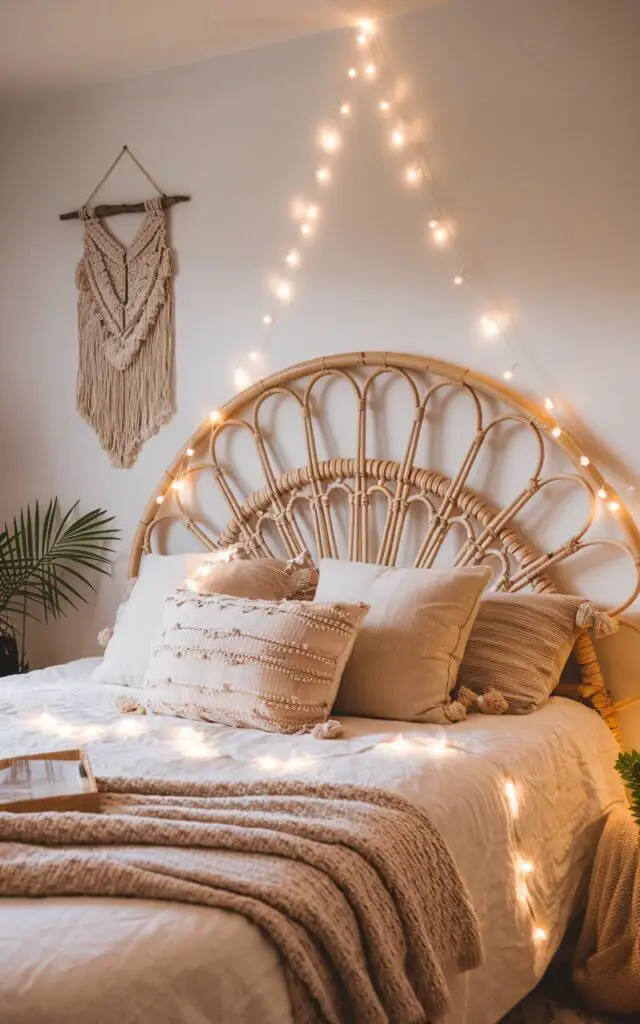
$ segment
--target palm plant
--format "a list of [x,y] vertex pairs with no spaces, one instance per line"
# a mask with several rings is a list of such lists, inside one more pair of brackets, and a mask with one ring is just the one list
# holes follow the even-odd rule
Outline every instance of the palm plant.
[[58,619],[88,599],[88,592],[96,590],[89,577],[95,572],[109,575],[114,550],[109,545],[120,537],[119,531],[112,526],[114,519],[100,508],[77,516],[78,502],[61,516],[58,498],[50,500],[43,513],[37,501],[33,509],[29,506],[0,532],[0,676],[28,671],[26,656],[26,626],[29,619],[47,622],[50,618]]

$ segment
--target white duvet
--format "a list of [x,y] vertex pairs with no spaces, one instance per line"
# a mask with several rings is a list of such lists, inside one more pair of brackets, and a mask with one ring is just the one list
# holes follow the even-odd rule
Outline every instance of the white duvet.
[[[606,810],[624,794],[613,764],[617,748],[603,721],[588,709],[557,697],[532,716],[474,717],[448,728],[344,718],[345,737],[331,741],[281,736],[159,717],[122,716],[115,699],[133,691],[87,681],[96,660],[88,660],[0,682],[0,750],[4,756],[86,745],[96,773],[230,780],[249,770],[259,779],[267,774],[374,785],[394,790],[425,809],[442,832],[469,890],[483,932],[485,966],[470,974],[451,978],[455,1024],[493,1024],[537,983],[559,942],[582,891]],[[96,1024],[117,1014],[122,1024],[286,1024],[291,1020],[287,993],[275,951],[256,928],[237,915],[214,909],[134,900],[78,898],[0,900],[0,1024]],[[518,857],[534,866],[527,878],[534,915],[517,899]],[[547,937],[534,942],[533,928],[542,928]]]

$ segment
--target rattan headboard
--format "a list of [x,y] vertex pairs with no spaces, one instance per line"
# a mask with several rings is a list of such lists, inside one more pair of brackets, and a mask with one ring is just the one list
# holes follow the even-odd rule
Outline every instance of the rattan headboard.
[[[587,549],[623,551],[634,567],[634,584],[609,610],[619,614],[640,594],[640,532],[624,504],[585,455],[575,436],[557,425],[552,413],[502,383],[458,366],[419,355],[378,352],[360,352],[324,357],[301,363],[259,381],[235,397],[198,428],[170,466],[142,516],[131,551],[129,573],[136,576],[143,553],[148,552],[159,527],[179,521],[201,545],[212,550],[238,544],[249,558],[281,553],[291,558],[308,549],[314,559],[337,556],[394,565],[418,505],[423,509],[424,525],[410,559],[415,565],[430,567],[458,530],[463,536],[453,560],[458,566],[488,561],[496,567],[493,588],[514,591],[527,587],[542,591],[559,589],[553,573],[570,558]],[[530,432],[536,454],[526,483],[512,499],[497,505],[466,486],[472,469],[500,430],[508,425]],[[430,435],[437,428],[429,417],[444,388],[464,394],[472,406],[473,434],[456,472],[447,475],[435,467],[419,465],[427,419]],[[588,500],[588,515],[567,539],[546,551],[519,528],[518,520],[540,492],[551,493],[555,487],[582,489]],[[402,380],[411,412],[405,449],[399,458],[387,458],[371,448],[378,445],[376,392],[391,378]],[[265,405],[278,396],[297,407],[304,455],[298,464],[277,466],[275,431],[265,425]],[[347,430],[341,419],[335,451],[318,453],[329,444],[321,425],[326,411],[327,381],[342,380],[351,394],[357,416],[353,451],[345,450]],[[580,696],[591,701],[615,729],[613,711],[590,637],[582,635],[575,649],[581,672]],[[219,452],[228,431],[244,431],[255,447],[262,480],[244,494],[238,487],[238,466]],[[215,481],[231,518],[213,525],[203,508],[188,509],[191,483],[203,474]],[[594,529],[599,492],[619,527],[620,539],[597,536]],[[557,446],[569,460],[571,472],[544,473],[551,446]],[[335,520],[341,494],[346,500],[343,549]],[[376,532],[372,505],[382,502],[385,511]]]

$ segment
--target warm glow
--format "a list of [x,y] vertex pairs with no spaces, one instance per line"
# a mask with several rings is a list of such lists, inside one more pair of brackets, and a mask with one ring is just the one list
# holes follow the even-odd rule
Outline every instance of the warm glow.
[[260,357],[260,354],[258,350],[251,350],[248,354],[248,358],[252,361],[258,361]]
[[275,284],[274,291],[275,295],[281,302],[285,303],[290,301],[293,295],[293,287],[291,283],[285,279],[281,279]]
[[221,418],[221,414],[219,410],[212,410],[209,417],[211,423],[216,423],[220,422]]
[[603,487],[600,487],[597,492],[597,496],[601,499],[604,500],[607,498],[608,494],[607,490]]
[[207,746],[201,733],[191,727],[184,727],[176,729],[176,737],[175,744],[180,753],[187,757],[194,758],[200,758],[216,756],[216,752]]
[[341,137],[339,133],[335,128],[329,127],[325,127],[320,130],[318,137],[318,143],[321,149],[327,153],[335,153],[341,148]]
[[330,167],[324,166],[319,168],[316,172],[316,178],[319,183],[323,185],[329,184],[331,180],[331,172]]
[[349,116],[351,113],[351,105],[348,103],[342,103],[340,106],[340,113],[344,116]]
[[144,729],[144,725],[138,716],[132,716],[121,721],[116,728],[116,733],[121,736],[125,737],[139,735]]
[[583,454],[580,458],[580,464],[584,467],[586,467],[590,465],[590,460],[588,456],[584,455]]
[[410,166],[405,171],[404,178],[407,184],[414,186],[420,183],[422,176],[422,172],[420,166]]
[[357,69],[354,67],[350,67],[347,73],[349,78],[353,79],[357,77]]
[[82,741],[86,741],[88,742],[100,738],[106,731],[105,727],[97,724],[87,724],[89,725],[82,726],[80,730],[80,737]]
[[524,905],[529,905],[529,893],[526,881],[522,878],[518,878],[516,881],[516,896],[519,902]]
[[439,225],[433,229],[433,238],[436,243],[440,245],[444,244],[448,241],[449,237],[449,232],[447,228],[443,225]]
[[280,766],[280,762],[278,758],[269,755],[265,755],[254,759],[253,763],[258,767],[268,771],[275,770]]
[[561,436],[562,432],[561,428],[559,426],[555,426],[552,430],[551,432],[553,437],[555,438],[559,438]]
[[375,22],[371,19],[367,18],[359,19],[358,25],[360,32],[364,34],[365,36],[370,37],[375,33],[376,27]]
[[317,220],[320,215],[320,210],[317,204],[308,204],[306,211],[306,216],[308,220]]
[[390,138],[391,144],[394,148],[400,149],[405,145],[406,141],[406,135],[402,128],[397,128],[392,131]]
[[300,225],[300,231],[303,236],[308,237],[313,233],[313,228],[311,224],[305,221]]
[[299,267],[302,259],[300,251],[296,249],[292,249],[287,255],[285,259],[286,262],[290,267],[295,268]]
[[524,875],[529,874],[533,872],[533,863],[523,858],[519,858],[517,866],[519,871]]
[[391,108],[391,104],[389,100],[384,99],[380,101],[378,105],[380,112],[384,113],[388,113]]
[[517,787],[513,781],[506,781],[504,784],[504,792],[508,802],[511,813],[514,817],[517,816],[519,809],[519,800]]
[[500,326],[494,317],[490,315],[483,315],[480,320],[480,324],[482,332],[486,338],[496,338],[500,333]]
[[356,40],[358,45],[362,47],[366,46],[368,42],[368,36],[363,31],[357,35]]
[[52,730],[56,730],[60,724],[59,720],[52,715],[45,711],[38,715],[34,722],[39,728],[47,731]]
[[234,381],[236,388],[243,389],[249,386],[250,382],[250,377],[244,368],[240,367],[234,372]]
[[186,456],[191,458],[194,454],[194,449],[190,447],[186,449]]
[[365,75],[370,79],[376,78],[377,73],[377,67],[374,63],[370,63],[365,66]]
[[181,489],[183,481],[179,479],[175,479],[172,483],[171,486],[173,490],[178,491]]
[[378,749],[382,750],[387,753],[392,753],[400,751],[406,751],[411,749],[411,743],[399,733],[393,740],[387,741],[383,741],[378,745]]
[[164,494],[161,494],[157,496],[155,500],[158,505],[162,504],[164,500]]
[[533,933],[533,938],[536,943],[544,942],[548,939],[548,935],[545,929],[539,926],[534,928]]
[[620,502],[616,500],[613,500],[608,503],[608,507],[609,511],[614,512],[614,513],[619,511],[621,507]]
[[458,285],[462,285],[464,279],[464,275],[463,274],[459,274],[454,277],[454,284],[460,286]]
[[503,372],[503,378],[506,380],[511,380],[513,376],[513,371],[512,369],[508,369]]
[[546,397],[544,401],[544,405],[546,410],[551,412],[554,408],[554,403],[552,399],[548,397]]
[[269,314],[265,314],[263,317],[263,324],[267,326],[270,326],[273,322],[273,317]]

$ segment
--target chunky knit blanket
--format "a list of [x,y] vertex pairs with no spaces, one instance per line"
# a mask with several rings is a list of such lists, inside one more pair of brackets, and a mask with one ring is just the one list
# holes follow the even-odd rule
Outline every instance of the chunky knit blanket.
[[590,883],[587,909],[583,928],[576,951],[573,978],[574,983],[585,1002],[596,1010],[635,1015],[640,1013],[640,832],[627,808],[620,806],[610,812],[599,843]]
[[100,780],[104,813],[0,813],[0,896],[96,895],[169,900],[218,907],[244,915],[264,931],[278,949],[287,979],[295,1024],[365,1024],[439,1022],[450,1009],[445,971],[474,969],[481,961],[481,945],[476,918],[449,850],[428,816],[400,797],[370,788],[279,781],[211,784],[109,778]]

